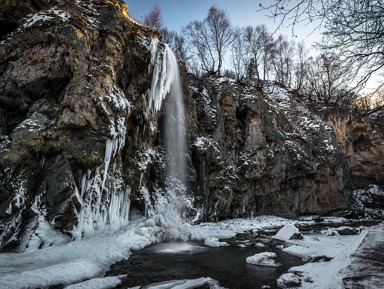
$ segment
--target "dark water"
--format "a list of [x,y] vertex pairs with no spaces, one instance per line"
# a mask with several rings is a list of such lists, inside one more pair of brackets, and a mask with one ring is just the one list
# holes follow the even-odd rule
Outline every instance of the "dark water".
[[[274,249],[274,245],[268,245],[264,248],[255,247],[251,245],[244,248],[238,247],[236,243],[232,242],[230,247],[210,248],[197,243],[165,243],[151,246],[139,251],[134,251],[128,260],[124,260],[112,265],[110,270],[106,276],[111,276],[127,274],[127,276],[118,288],[127,288],[137,286],[144,286],[153,283],[179,279],[191,279],[203,277],[210,277],[219,281],[221,286],[232,289],[244,289],[261,288],[262,285],[268,285],[272,288],[277,288],[275,280],[288,271],[291,267],[303,264],[300,258],[282,252],[278,249]],[[277,255],[277,261],[284,264],[278,268],[258,266],[246,263],[246,257],[265,251],[275,252]],[[171,249],[180,246],[186,246],[185,250],[181,252],[177,252],[169,253],[165,252],[167,247]]]

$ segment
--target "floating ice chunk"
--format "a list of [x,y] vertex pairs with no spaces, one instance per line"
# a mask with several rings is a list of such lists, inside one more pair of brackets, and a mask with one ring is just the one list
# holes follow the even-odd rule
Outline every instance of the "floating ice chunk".
[[206,239],[205,238],[204,245],[210,247],[214,247],[229,246],[229,244],[225,242],[221,242],[217,239],[219,238],[211,237]]
[[250,264],[252,264],[262,266],[277,267],[281,265],[280,263],[276,261],[276,259],[277,255],[275,253],[271,252],[262,252],[264,253],[259,253],[252,256],[246,258],[246,262]]
[[285,241],[286,241],[292,238],[300,238],[300,235],[302,240],[302,237],[298,229],[298,228],[291,224],[287,224],[277,232],[278,233],[271,238],[278,240]]

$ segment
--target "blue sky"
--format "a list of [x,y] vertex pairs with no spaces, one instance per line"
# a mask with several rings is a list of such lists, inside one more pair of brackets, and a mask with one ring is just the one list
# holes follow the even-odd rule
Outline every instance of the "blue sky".
[[[257,12],[260,3],[270,4],[272,0],[192,0],[124,0],[128,5],[128,13],[137,20],[142,20],[142,16],[146,14],[157,4],[161,9],[165,26],[170,30],[174,30],[180,33],[182,26],[186,26],[190,22],[196,20],[203,20],[207,14],[209,8],[214,5],[228,12],[231,21],[234,26],[244,27],[249,25],[254,26],[262,24],[266,24],[270,32],[274,32],[278,25],[271,19],[265,16],[266,12]],[[313,43],[320,40],[321,36],[319,32],[309,35],[314,27],[297,27],[295,31],[297,35],[296,41],[304,40],[307,45],[307,49]],[[287,28],[276,32],[291,37],[292,35],[291,30]]]

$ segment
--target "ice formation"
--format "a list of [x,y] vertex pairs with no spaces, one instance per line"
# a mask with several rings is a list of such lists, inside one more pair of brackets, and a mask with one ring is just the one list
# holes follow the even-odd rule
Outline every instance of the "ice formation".
[[[116,157],[118,152],[122,150],[125,144],[126,131],[125,122],[125,117],[121,116],[114,118],[110,117],[109,136],[106,141],[104,160],[104,164],[93,170],[89,170],[83,174],[80,186],[79,188],[73,179],[74,189],[74,193],[81,207],[76,213],[78,220],[78,225],[72,231],[73,238],[80,239],[83,237],[92,237],[97,231],[110,230],[115,231],[128,224],[130,205],[130,193],[131,189],[130,185],[125,183],[120,172],[115,170]],[[110,94],[104,97],[112,111],[129,110],[131,105],[126,99],[123,92],[116,87],[110,87]]]

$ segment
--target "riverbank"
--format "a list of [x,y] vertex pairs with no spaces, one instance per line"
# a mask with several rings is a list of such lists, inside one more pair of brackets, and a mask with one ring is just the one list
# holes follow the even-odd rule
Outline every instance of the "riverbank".
[[[106,232],[87,240],[80,240],[23,253],[0,253],[0,283],[3,289],[47,287],[59,284],[78,286],[72,288],[114,288],[124,276],[110,276],[109,279],[103,278],[111,265],[120,260],[129,258],[132,250],[140,250],[150,245],[163,242],[168,234],[165,230],[172,230],[174,236],[179,235],[186,239],[203,241],[210,238],[226,239],[237,238],[245,238],[252,235],[256,236],[260,233],[271,236],[275,234],[283,225],[292,224],[302,228],[319,224],[318,220],[310,218],[299,220],[293,220],[270,216],[262,216],[251,219],[240,219],[228,220],[216,223],[205,223],[194,226],[187,224],[178,224],[177,226],[164,228],[161,218],[155,218],[147,220],[139,219],[132,221],[130,225],[117,232]],[[340,218],[325,218],[320,223],[325,226],[342,225],[351,221]],[[351,239],[351,244],[357,247],[363,235],[339,237],[344,240]],[[350,258],[353,250],[343,251],[342,247],[335,247],[346,258]],[[324,236],[320,240],[333,240],[337,245],[340,241],[337,236]],[[307,246],[311,236],[304,235],[302,246]],[[320,270],[313,267],[313,272]],[[308,263],[317,265],[321,263]],[[249,242],[252,246],[255,242]]]

